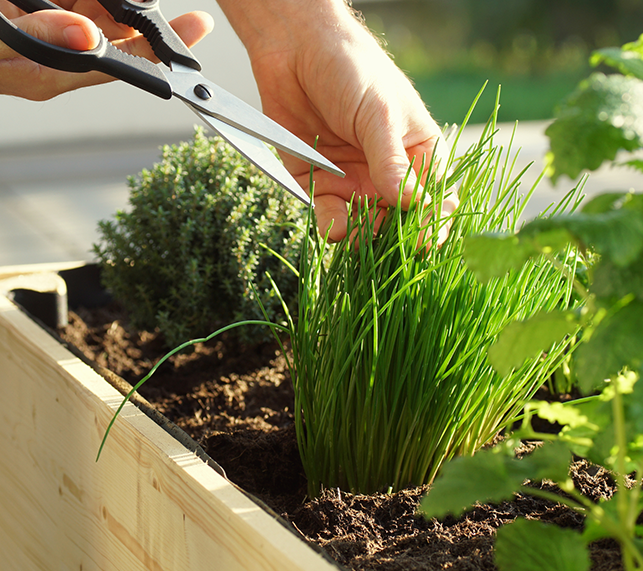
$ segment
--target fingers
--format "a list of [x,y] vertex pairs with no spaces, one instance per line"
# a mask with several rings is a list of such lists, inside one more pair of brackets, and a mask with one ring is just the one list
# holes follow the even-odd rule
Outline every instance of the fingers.
[[315,196],[315,212],[320,235],[325,238],[328,235],[329,242],[334,243],[339,241],[345,237],[347,233],[348,211],[348,206],[346,201],[342,198],[336,195],[330,194]]
[[[188,47],[192,47],[200,41],[211,32],[214,26],[214,20],[210,15],[204,12],[196,11],[179,16],[169,23]],[[155,62],[159,61],[148,42],[143,36],[140,35],[135,37],[113,42],[120,49],[130,54],[146,58]]]
[[[43,101],[65,92],[88,86],[112,81],[113,78],[97,72],[81,73],[67,73],[41,66],[21,56],[0,41],[0,93],[17,96],[36,101]],[[57,46],[82,51],[94,48],[101,41],[98,29],[91,20],[77,13],[60,10],[46,10],[17,17],[12,20],[18,27],[34,37]],[[189,47],[193,46],[213,29],[213,20],[208,14],[201,12],[194,12],[177,18],[170,23]],[[118,47],[129,53],[157,61],[146,39],[141,35],[129,37],[133,30],[128,28],[121,35],[122,40],[112,42]]]
[[[21,56],[0,41],[0,93],[17,96],[36,101],[49,99],[61,93],[93,83],[98,83],[102,81],[100,74],[71,74],[44,67]],[[99,32],[91,20],[75,13],[53,10],[47,10],[17,17],[12,20],[16,26],[32,36],[57,46],[70,49],[83,50],[95,48],[99,41]]]
[[[60,47],[77,50],[87,50],[95,48],[100,40],[98,29],[92,21],[76,13],[56,10],[44,10],[18,17],[12,20],[16,26],[30,35],[43,41]],[[0,59],[7,59],[19,55],[4,44],[0,42]]]

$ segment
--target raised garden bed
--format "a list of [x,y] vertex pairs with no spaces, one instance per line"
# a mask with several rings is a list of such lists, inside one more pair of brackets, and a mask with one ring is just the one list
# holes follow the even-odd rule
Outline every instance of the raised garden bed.
[[[0,409],[0,554],[2,569],[40,569],[191,570],[219,569],[250,570],[328,570],[334,566],[298,537],[134,405],[128,405],[110,435],[110,444],[97,464],[96,453],[106,426],[123,396],[99,374],[75,356],[4,296],[0,296],[0,376],[4,395]],[[0,279],[78,266],[7,268],[0,270]]]
[[[496,528],[520,515],[578,528],[583,521],[569,509],[523,495],[497,506],[480,506],[462,518],[426,521],[414,515],[425,488],[406,489],[398,493],[360,496],[327,489],[317,501],[306,499],[306,483],[298,456],[292,421],[292,391],[282,358],[271,344],[247,352],[220,339],[165,364],[142,390],[143,396],[174,423],[199,442],[203,450],[190,443],[190,439],[161,419],[174,438],[133,405],[128,405],[110,437],[100,462],[93,462],[106,424],[123,396],[91,368],[60,345],[3,297],[0,307],[2,381],[14,398],[4,400],[1,506],[2,558],[25,569],[34,561],[61,560],[73,568],[126,569],[332,569],[332,565],[216,471],[221,464],[228,478],[278,513],[313,544],[350,569],[493,569],[493,539]],[[70,314],[70,325],[59,330],[68,343],[73,343],[100,367],[108,367],[130,382],[138,380],[164,352],[156,333],[137,333],[128,327],[126,315],[113,303],[99,310],[78,309]],[[582,461],[573,465],[576,485],[595,500],[613,494],[611,477]],[[594,570],[620,569],[619,552],[615,543],[607,541],[595,543],[592,554]]]

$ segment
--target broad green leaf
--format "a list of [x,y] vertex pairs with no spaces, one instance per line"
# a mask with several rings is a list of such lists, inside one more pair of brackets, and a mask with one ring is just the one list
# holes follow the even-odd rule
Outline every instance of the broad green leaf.
[[503,453],[499,449],[482,450],[472,457],[459,457],[446,464],[428,494],[421,502],[420,511],[427,517],[442,517],[448,514],[458,516],[477,502],[498,502],[511,499],[526,479],[538,481],[544,479],[559,481],[565,480],[568,476],[568,469],[571,455],[564,444],[557,442],[543,446],[521,460]]
[[590,59],[591,65],[596,66],[603,63],[616,69],[624,75],[635,77],[639,79],[643,79],[643,58],[641,53],[637,51],[633,51],[615,47],[611,47],[598,50],[593,53]]
[[589,290],[598,297],[607,300],[617,301],[629,294],[634,294],[639,301],[643,301],[643,250],[634,261],[625,266],[618,266],[608,259],[602,260],[593,267],[593,282]]
[[489,360],[496,371],[502,376],[509,374],[512,370],[518,368],[528,359],[532,359],[549,350],[553,344],[561,342],[565,337],[572,334],[577,330],[579,325],[577,315],[570,311],[554,311],[547,313],[540,313],[527,320],[510,323],[500,334],[496,342],[489,348],[488,353]]
[[516,460],[512,466],[512,470],[521,473],[525,479],[529,479],[535,481],[540,481],[546,479],[556,482],[561,482],[566,480],[569,475],[569,466],[572,458],[569,449],[565,443],[558,441],[554,441],[543,445],[527,456],[520,460]]
[[478,280],[484,283],[495,277],[503,277],[508,271],[520,269],[529,258],[545,253],[554,253],[559,251],[571,242],[572,238],[563,225],[553,225],[547,228],[538,229],[527,235],[521,231],[518,235],[502,234],[487,234],[465,237],[463,256],[468,267],[474,274]]
[[597,170],[605,160],[613,160],[619,150],[634,151],[643,145],[643,81],[635,78],[618,75],[607,76],[601,73],[594,73],[587,79],[580,83],[579,87],[565,100],[557,112],[555,121],[547,128],[546,133],[550,140],[550,151],[546,158],[548,173],[554,182],[564,173],[574,180],[584,169]]
[[614,376],[625,367],[635,370],[639,369],[643,361],[643,336],[641,332],[643,321],[643,302],[635,300],[601,322],[597,327],[589,341],[580,345],[576,352],[576,373],[581,391],[586,394],[590,393],[601,386],[604,380]]
[[520,267],[526,262],[528,258],[539,253],[532,245],[521,242],[515,235],[499,234],[488,234],[484,235],[470,236],[465,237],[463,256],[468,267],[480,282],[485,283],[495,277],[501,277],[509,271]]
[[632,433],[639,435],[643,434],[643,382],[640,381],[638,374],[632,371],[626,371],[622,376],[627,376],[634,380],[633,389],[631,393],[624,395],[624,412],[626,421],[631,425]]
[[490,450],[484,450],[471,457],[457,457],[444,466],[440,475],[420,504],[420,511],[428,518],[435,517],[440,518],[452,513],[456,518],[477,502],[498,502],[512,498],[515,491],[519,489],[525,477],[510,469],[511,462],[518,462],[514,458],[508,457]]
[[599,213],[587,213],[583,212],[570,215],[535,220],[526,225],[517,235],[520,240],[534,240],[536,236],[549,235],[556,231],[565,232],[581,246],[593,246],[604,258],[606,257],[619,266],[625,266],[633,262],[643,250],[643,216],[636,210],[628,208],[622,208]]
[[534,520],[519,518],[514,522],[503,527],[498,530],[495,549],[495,561],[499,571],[587,571],[590,567],[590,561],[586,544],[580,533],[570,529],[561,528],[551,524],[547,524]]

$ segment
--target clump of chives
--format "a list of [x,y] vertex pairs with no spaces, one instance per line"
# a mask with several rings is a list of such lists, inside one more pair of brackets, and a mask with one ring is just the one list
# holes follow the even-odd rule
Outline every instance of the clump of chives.
[[[447,178],[431,178],[421,192],[430,195],[435,212],[418,205],[407,212],[392,207],[375,237],[367,206],[358,202],[350,234],[359,236],[357,244],[349,238],[336,245],[329,264],[326,257],[329,246],[310,231],[307,243],[308,255],[301,255],[298,317],[290,322],[294,360],[295,414],[298,441],[311,495],[316,495],[322,486],[367,493],[432,482],[443,462],[456,455],[471,455],[494,439],[498,432],[515,421],[524,405],[564,359],[568,343],[557,344],[548,353],[501,378],[491,367],[485,351],[508,323],[572,304],[572,286],[560,269],[542,259],[529,262],[522,269],[481,285],[466,268],[462,258],[464,236],[485,232],[513,231],[534,187],[523,197],[518,195],[521,173],[514,177],[511,154],[494,145],[495,113],[478,143],[457,160],[451,155]],[[455,215],[441,216],[441,202],[457,182],[461,204]],[[449,221],[453,224],[448,239],[440,248],[426,246],[436,240],[439,227]],[[551,213],[577,206],[579,198],[575,189]],[[574,273],[577,256],[569,250],[561,263]]]

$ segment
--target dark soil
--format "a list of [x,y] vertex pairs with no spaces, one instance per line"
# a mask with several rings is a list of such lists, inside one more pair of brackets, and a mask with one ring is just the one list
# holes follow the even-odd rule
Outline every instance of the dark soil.
[[[320,497],[312,500],[306,497],[306,479],[298,454],[293,421],[293,394],[285,358],[273,344],[247,350],[221,338],[166,362],[139,392],[167,417],[194,438],[225,471],[229,479],[264,502],[288,521],[309,541],[319,546],[340,564],[355,570],[409,571],[445,569],[467,571],[493,570],[493,542],[496,529],[520,516],[555,523],[560,526],[582,529],[582,516],[563,506],[522,495],[499,505],[480,505],[460,519],[428,520],[415,516],[419,501],[429,488],[409,488],[393,494],[357,495],[326,489]],[[139,333],[129,327],[125,313],[115,304],[99,310],[82,310],[70,314],[70,325],[60,332],[62,338],[101,366],[111,370],[134,385],[166,351],[157,333]],[[573,477],[579,489],[594,500],[611,497],[614,490],[613,481],[607,472],[579,460],[573,467]],[[622,569],[618,546],[609,539],[592,544],[592,570],[597,571],[614,571]]]

